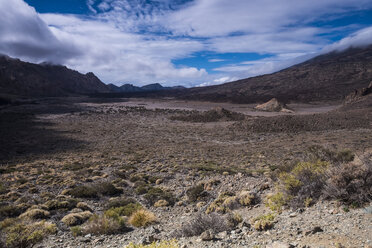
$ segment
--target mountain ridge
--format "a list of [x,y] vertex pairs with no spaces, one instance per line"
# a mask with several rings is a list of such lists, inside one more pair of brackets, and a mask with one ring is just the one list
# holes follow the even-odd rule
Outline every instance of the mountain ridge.
[[84,74],[61,65],[55,65],[47,63],[36,64],[22,61],[5,55],[0,55],[0,92],[3,94],[8,94],[38,97],[64,96],[85,94],[102,93],[109,92],[109,88],[97,77],[91,72]]

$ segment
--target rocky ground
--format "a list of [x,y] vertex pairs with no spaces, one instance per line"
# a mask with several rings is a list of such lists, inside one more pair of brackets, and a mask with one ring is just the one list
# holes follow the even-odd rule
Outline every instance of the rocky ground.
[[[349,150],[358,157],[368,157],[372,152],[372,131],[369,113],[357,114],[363,120],[350,122],[346,125],[337,125],[337,121],[344,123],[348,116],[340,115],[335,119],[328,117],[329,123],[320,123],[324,128],[301,129],[296,123],[296,128],[282,128],[281,119],[275,119],[270,127],[270,118],[248,117],[229,119],[231,115],[212,117],[199,114],[196,122],[189,119],[195,117],[195,112],[175,109],[148,109],[144,106],[126,106],[120,103],[90,103],[90,99],[69,99],[45,99],[34,102],[1,108],[1,160],[0,215],[0,221],[10,217],[13,222],[29,223],[45,219],[49,223],[56,225],[56,229],[34,247],[124,247],[130,243],[145,244],[153,241],[177,239],[180,247],[372,247],[372,207],[369,202],[362,206],[354,207],[337,200],[320,200],[301,208],[293,209],[284,206],[278,211],[269,210],[265,198],[276,190],[278,167],[307,159],[309,147],[321,146],[333,151]],[[136,227],[126,223],[131,230],[112,235],[85,233],[74,237],[70,227],[89,224],[88,217],[72,224],[61,220],[69,214],[87,212],[101,216],[107,209],[107,204],[115,198],[131,198],[155,215],[157,220],[146,227]],[[235,205],[223,213],[219,213],[215,220],[225,221],[229,215],[234,215],[238,222],[221,231],[206,227],[201,234],[190,237],[181,234],[185,225],[199,216],[204,216],[207,209],[224,192],[231,192],[238,202],[240,193],[247,192],[255,198],[248,203]],[[75,195],[70,191],[82,185],[97,187],[98,193],[93,197]],[[265,230],[257,230],[252,220],[258,216],[272,214],[273,219]],[[146,196],[151,188],[160,188],[163,194],[152,203]],[[191,200],[188,190],[202,184],[202,189],[195,199]],[[312,127],[327,119],[312,116],[307,119]],[[115,190],[101,191],[102,183],[110,183]],[[65,203],[64,207],[51,207],[54,200]],[[34,216],[29,212],[36,209],[47,211]],[[16,213],[4,209],[8,206],[22,210]],[[262,123],[260,131],[253,123]],[[6,237],[6,226],[1,229]],[[166,198],[166,204],[158,202]],[[225,225],[216,221],[215,225]]]

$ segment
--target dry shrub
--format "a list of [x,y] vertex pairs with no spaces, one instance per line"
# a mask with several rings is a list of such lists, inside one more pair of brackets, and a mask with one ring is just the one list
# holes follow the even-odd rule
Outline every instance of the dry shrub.
[[104,215],[93,215],[89,220],[89,221],[82,226],[81,229],[82,234],[90,234],[99,235],[103,234],[107,235],[114,234],[119,234],[127,231],[130,230],[126,227],[124,219],[120,218],[114,218]]
[[154,214],[144,209],[139,209],[141,210],[138,210],[131,215],[128,221],[128,223],[135,227],[145,227],[150,225],[156,222],[156,218]]
[[186,191],[186,195],[188,196],[188,200],[191,202],[195,202],[201,197],[203,192],[204,192],[204,184],[199,184],[190,188]]
[[199,214],[192,219],[188,222],[182,225],[180,229],[175,232],[174,235],[178,237],[187,237],[198,236],[207,230],[212,230],[216,233],[229,230],[232,228],[228,220],[228,219],[223,216],[216,213],[213,213],[209,214]]
[[339,200],[347,204],[351,204],[353,205],[360,206],[367,202],[372,201],[372,162],[367,160],[366,160],[359,164],[346,164],[336,165],[330,169],[330,176],[324,189],[323,192],[327,198]]

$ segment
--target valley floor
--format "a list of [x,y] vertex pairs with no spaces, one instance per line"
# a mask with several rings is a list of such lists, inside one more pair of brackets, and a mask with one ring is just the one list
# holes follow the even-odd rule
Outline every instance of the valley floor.
[[[363,120],[349,126],[338,128],[335,124],[312,130],[290,129],[283,131],[266,132],[247,127],[250,123],[276,114],[252,111],[252,105],[219,104],[160,100],[126,100],[115,102],[85,98],[43,99],[15,106],[8,106],[0,108],[0,172],[0,221],[6,217],[15,218],[21,213],[1,212],[4,206],[23,208],[22,213],[31,209],[40,209],[48,212],[44,219],[57,225],[57,232],[47,237],[34,247],[126,247],[130,242],[139,243],[155,240],[168,240],[177,239],[181,247],[372,247],[372,207],[370,203],[355,209],[338,201],[327,201],[323,199],[296,210],[287,207],[277,212],[270,210],[265,204],[266,195],[275,192],[277,183],[275,173],[281,166],[307,160],[309,148],[320,146],[332,151],[351,150],[358,157],[372,160],[372,128],[368,111],[360,115]],[[112,235],[85,234],[74,238],[69,226],[60,220],[70,213],[88,211],[101,216],[111,198],[131,198],[156,215],[157,222],[145,228],[135,228],[131,231]],[[196,216],[203,215],[209,205],[224,192],[231,192],[236,195],[245,191],[253,193],[257,199],[247,206],[234,206],[232,213],[240,217],[239,223],[228,230],[214,233],[212,240],[199,235],[192,237],[181,237],[183,226]],[[180,121],[173,117],[189,115],[191,110],[207,111],[215,107],[221,107],[248,115],[241,120],[231,121],[225,119],[209,122]],[[72,195],[71,190],[80,185],[94,186],[106,181],[122,191],[117,194],[99,192],[97,197],[81,197]],[[300,114],[322,113],[335,109],[338,105],[294,105],[289,105]],[[252,218],[271,213],[275,216],[272,228],[261,232],[253,228]],[[155,197],[156,201],[166,199],[168,204],[157,207],[146,197],[152,188],[161,188],[163,196]],[[84,209],[75,203],[73,207],[48,208],[51,199],[60,202],[84,202],[88,206]],[[203,193],[194,200],[190,200],[189,189],[203,184]],[[24,220],[12,219],[16,222]]]

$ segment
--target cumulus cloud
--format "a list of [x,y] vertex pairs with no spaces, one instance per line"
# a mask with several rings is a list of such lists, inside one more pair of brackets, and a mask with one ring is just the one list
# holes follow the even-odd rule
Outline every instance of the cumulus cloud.
[[57,38],[50,30],[48,26],[39,16],[34,9],[21,0],[14,0],[10,1],[6,0],[0,0],[0,53],[4,53],[11,56],[24,58],[35,62],[48,61],[58,63],[64,63],[69,59],[80,55],[81,51],[72,43],[66,40]]

